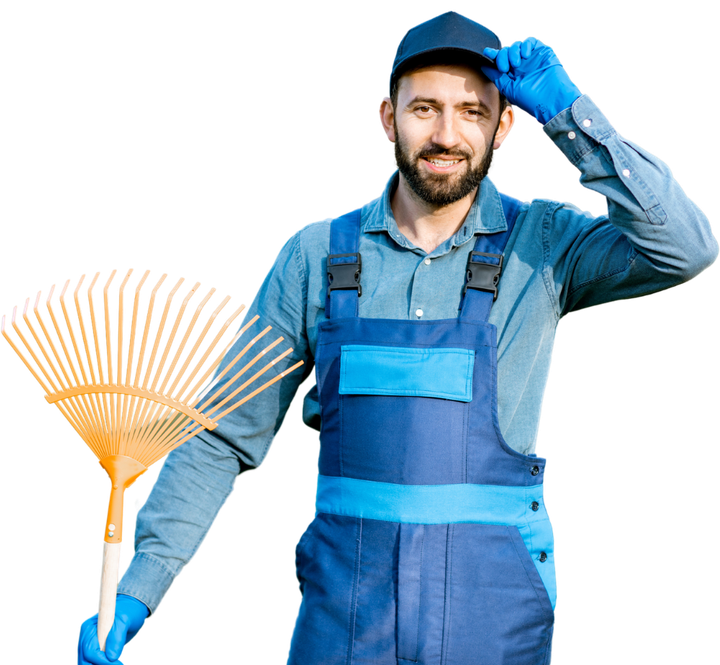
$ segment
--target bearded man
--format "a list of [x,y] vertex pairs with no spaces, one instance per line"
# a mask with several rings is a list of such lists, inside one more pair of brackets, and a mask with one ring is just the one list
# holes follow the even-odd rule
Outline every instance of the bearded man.
[[[556,591],[552,532],[541,489],[546,461],[535,454],[536,433],[557,322],[569,312],[600,303],[652,293],[688,280],[714,261],[718,248],[702,213],[688,200],[663,163],[620,137],[590,99],[578,91],[550,48],[532,38],[503,49],[497,37],[484,27],[450,11],[410,30],[400,45],[380,113],[383,129],[395,146],[398,168],[380,198],[338,219],[307,226],[286,243],[249,312],[289,337],[294,350],[287,363],[305,360],[305,376],[291,375],[259,396],[252,411],[238,412],[171,453],[138,520],[135,557],[119,588],[116,620],[104,654],[98,650],[94,619],[82,625],[79,663],[115,663],[125,642],[137,632],[203,538],[238,473],[259,466],[299,384],[315,364],[317,384],[305,398],[304,421],[321,432],[316,516],[297,546],[297,573],[303,597],[290,651],[291,665],[390,664],[409,662],[431,665],[546,665],[550,659]],[[533,115],[581,174],[581,183],[607,197],[609,216],[594,218],[567,205],[546,200],[522,203],[499,193],[486,177],[492,157],[512,131],[515,106]],[[209,479],[200,492],[197,477]]]

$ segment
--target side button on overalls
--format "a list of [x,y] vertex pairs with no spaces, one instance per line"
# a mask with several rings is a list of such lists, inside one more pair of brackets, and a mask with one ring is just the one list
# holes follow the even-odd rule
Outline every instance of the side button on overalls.
[[480,235],[468,262],[468,281],[458,319],[423,321],[358,318],[360,211],[332,221],[327,319],[320,324],[315,361],[322,422],[316,516],[297,546],[297,572],[303,598],[291,646],[289,665],[546,665],[550,659],[555,587],[552,531],[543,501],[542,484],[545,460],[513,451],[504,441],[498,427],[496,383],[496,327],[487,322],[505,246],[517,211],[517,201],[502,197],[509,230],[500,234]]

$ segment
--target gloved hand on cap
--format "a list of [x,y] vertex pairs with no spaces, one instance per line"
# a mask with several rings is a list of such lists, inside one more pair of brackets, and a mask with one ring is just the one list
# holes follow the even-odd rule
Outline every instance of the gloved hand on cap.
[[544,124],[562,111],[570,107],[581,94],[579,90],[571,81],[553,50],[535,38],[529,38],[521,42],[516,42],[510,46],[499,49],[487,48],[482,52],[485,56],[495,61],[495,67],[481,67],[483,72],[513,104],[518,106]]

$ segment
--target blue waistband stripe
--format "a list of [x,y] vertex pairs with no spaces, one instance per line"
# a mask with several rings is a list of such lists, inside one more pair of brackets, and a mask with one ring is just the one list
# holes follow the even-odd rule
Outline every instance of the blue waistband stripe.
[[525,524],[529,521],[548,519],[545,510],[528,511],[528,507],[534,500],[542,505],[542,485],[524,487],[464,484],[428,485],[405,485],[319,475],[316,502],[316,512],[404,523],[428,524],[473,523],[514,525]]
[[[319,475],[316,502],[316,512],[343,516],[386,521],[405,524],[437,524],[470,523],[504,525],[517,527],[548,592],[552,606],[555,607],[556,591],[553,538],[552,530],[543,501],[542,484],[524,487],[465,484],[427,485],[405,485]],[[533,511],[530,507],[535,500],[539,503],[538,509]]]
[[409,396],[432,397],[467,402],[472,401],[472,385],[474,362],[474,350],[458,348],[417,348],[362,345],[341,346],[341,368],[339,390],[340,394]]

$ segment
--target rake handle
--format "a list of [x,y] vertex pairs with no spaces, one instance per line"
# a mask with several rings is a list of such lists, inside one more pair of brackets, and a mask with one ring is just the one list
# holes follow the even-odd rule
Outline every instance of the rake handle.
[[120,555],[121,543],[111,543],[105,542],[104,546],[98,619],[98,639],[101,650],[105,651],[106,640],[114,622]]
[[106,640],[114,621],[117,589],[119,574],[120,551],[122,535],[123,507],[124,492],[147,468],[130,457],[118,455],[104,457],[99,463],[108,473],[112,484],[105,529],[98,623],[98,639],[101,650],[105,650]]

